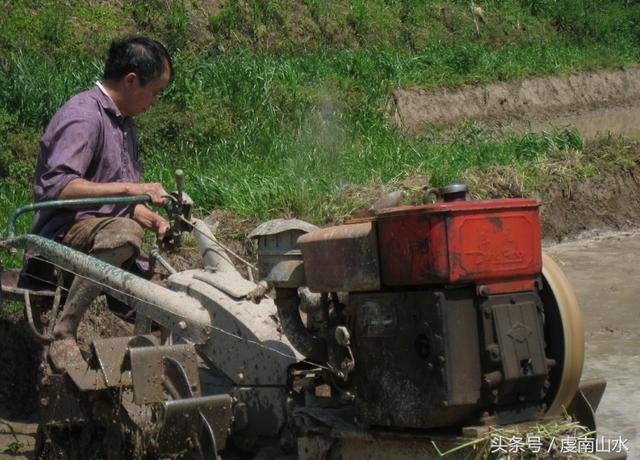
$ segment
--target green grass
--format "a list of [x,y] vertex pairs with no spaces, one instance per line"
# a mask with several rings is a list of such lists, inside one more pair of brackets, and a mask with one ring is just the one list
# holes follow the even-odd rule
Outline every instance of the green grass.
[[6,319],[14,321],[22,317],[23,311],[23,304],[16,301],[4,300],[4,304],[0,308],[0,319]]
[[[381,1],[251,0],[226,2],[221,10],[195,2],[172,0],[148,0],[106,8],[102,2],[64,2],[21,0],[3,3],[7,13],[0,19],[0,173],[1,227],[12,207],[31,201],[31,183],[39,136],[56,109],[73,94],[90,85],[101,73],[102,59],[110,38],[136,31],[161,37],[175,54],[176,80],[154,109],[138,119],[146,179],[173,185],[173,170],[180,167],[187,172],[187,189],[203,213],[217,207],[256,220],[288,214],[316,222],[328,222],[362,205],[368,198],[352,191],[393,183],[412,176],[425,176],[433,186],[464,178],[467,172],[493,166],[514,166],[534,185],[541,179],[540,164],[584,150],[580,137],[569,131],[549,134],[491,134],[473,125],[464,126],[445,139],[404,136],[388,115],[390,90],[400,86],[438,87],[638,64],[640,57],[640,5],[620,0],[534,0],[476,1],[486,12],[477,32],[467,1]],[[581,174],[589,174],[588,157],[579,168]],[[28,219],[21,220],[18,231],[28,231]]]

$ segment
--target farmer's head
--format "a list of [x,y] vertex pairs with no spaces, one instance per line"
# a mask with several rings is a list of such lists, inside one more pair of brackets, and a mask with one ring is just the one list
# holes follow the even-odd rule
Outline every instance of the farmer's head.
[[119,109],[125,116],[142,114],[153,105],[157,96],[166,88],[173,76],[173,68],[171,58],[163,44],[156,40],[147,37],[137,36],[113,42],[110,48],[103,75],[104,80],[117,94],[114,100]]

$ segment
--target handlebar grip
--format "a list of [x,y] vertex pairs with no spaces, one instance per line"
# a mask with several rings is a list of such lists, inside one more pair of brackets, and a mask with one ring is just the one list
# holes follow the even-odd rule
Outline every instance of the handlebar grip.
[[176,183],[176,187],[180,198],[181,198],[183,190],[184,190],[184,174],[183,170],[179,169],[175,171]]

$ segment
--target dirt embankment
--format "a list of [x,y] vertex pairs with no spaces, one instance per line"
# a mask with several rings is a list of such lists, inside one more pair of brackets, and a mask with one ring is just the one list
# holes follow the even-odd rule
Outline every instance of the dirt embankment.
[[544,241],[549,244],[607,231],[635,229],[640,228],[640,165],[632,168],[624,169],[615,174],[608,173],[584,179],[577,179],[561,183],[555,183],[537,191],[518,189],[509,179],[508,175],[498,178],[492,173],[493,181],[490,185],[490,189],[487,193],[488,184],[482,184],[483,176],[476,177],[477,184],[469,183],[471,191],[475,190],[490,198],[523,197],[535,198],[540,203],[541,223],[541,230]]
[[610,107],[618,107],[636,104],[640,101],[640,68],[629,68],[624,70],[583,72],[569,75],[535,78],[477,86],[465,86],[458,88],[445,88],[436,90],[414,89],[397,89],[393,94],[395,106],[395,118],[398,124],[405,128],[409,134],[416,134],[430,126],[452,125],[469,120],[484,121],[507,120],[538,120],[553,117],[558,117]]
[[538,197],[541,203],[541,227],[543,238],[549,242],[556,242],[566,238],[578,236],[582,233],[606,230],[622,230],[640,227],[640,166],[632,169],[623,171],[615,175],[611,174],[598,176],[564,185],[552,186]]

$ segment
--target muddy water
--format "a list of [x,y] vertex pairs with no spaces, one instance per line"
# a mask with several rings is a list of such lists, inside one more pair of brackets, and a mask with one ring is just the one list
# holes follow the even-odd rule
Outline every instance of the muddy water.
[[[35,413],[25,419],[17,421],[11,418],[0,408],[0,459],[18,459],[22,460],[33,459],[33,451],[35,447],[35,435],[37,428]],[[11,445],[16,447],[9,452],[1,453]]]
[[609,134],[633,138],[640,139],[640,106],[631,106],[629,107],[620,107],[599,109],[579,114],[567,115],[553,118],[542,121],[532,121],[530,124],[530,129],[535,132],[568,127],[574,127],[586,139],[594,139]]
[[584,316],[586,340],[586,356],[583,378],[606,378],[608,385],[597,413],[598,428],[604,434],[615,437],[621,436],[629,440],[629,458],[640,458],[640,265],[637,260],[640,255],[640,233],[619,233],[588,240],[562,244],[547,248],[547,252],[558,262],[574,287]]

